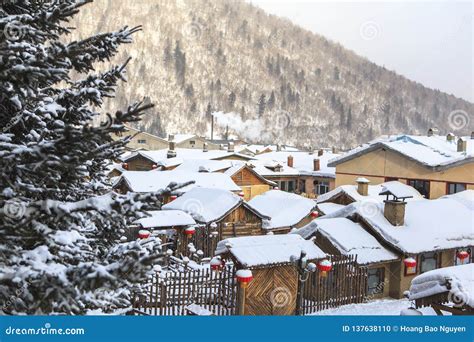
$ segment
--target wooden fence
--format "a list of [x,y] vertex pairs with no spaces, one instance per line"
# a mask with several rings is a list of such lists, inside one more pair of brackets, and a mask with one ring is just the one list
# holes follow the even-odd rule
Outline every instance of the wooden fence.
[[163,272],[155,275],[146,286],[146,290],[144,294],[136,298],[134,302],[134,313],[145,315],[185,315],[189,314],[187,307],[191,305],[195,307],[197,306],[215,315],[236,315],[237,289],[235,275],[235,270],[233,266],[227,266],[219,272],[212,271],[208,268],[193,270]]
[[299,314],[304,315],[327,309],[349,304],[364,302],[367,296],[367,279],[368,275],[367,268],[358,265],[356,255],[343,256],[345,255],[337,255],[330,257],[334,267],[324,278],[319,270],[314,273],[309,273],[306,281],[300,281],[300,288],[302,297],[297,305]]

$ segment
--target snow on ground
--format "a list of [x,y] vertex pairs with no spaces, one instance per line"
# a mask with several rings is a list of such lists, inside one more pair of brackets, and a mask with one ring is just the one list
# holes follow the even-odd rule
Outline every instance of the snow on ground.
[[[410,301],[407,299],[382,299],[378,300],[374,300],[366,303],[358,304],[352,304],[343,306],[336,308],[320,311],[311,315],[352,315],[356,316],[369,315],[385,316],[390,315],[400,315],[401,310],[404,310],[412,306]],[[437,315],[432,308],[422,308],[417,310],[419,310],[425,315]]]

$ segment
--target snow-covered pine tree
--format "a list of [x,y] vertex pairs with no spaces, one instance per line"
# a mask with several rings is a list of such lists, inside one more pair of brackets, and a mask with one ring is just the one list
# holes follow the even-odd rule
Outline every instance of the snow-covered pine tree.
[[[94,63],[108,60],[115,55],[120,45],[131,42],[131,36],[141,28],[125,28],[113,33],[99,34],[83,40],[65,43],[70,32],[66,24],[83,6],[93,0],[11,0],[0,3],[0,280],[0,314],[45,314],[52,313],[83,314],[95,309],[110,311],[129,307],[132,292],[140,290],[140,284],[152,270],[153,264],[159,256],[159,241],[152,240],[124,242],[121,237],[130,221],[136,219],[140,211],[155,208],[160,193],[143,195],[137,194],[120,195],[108,191],[104,181],[107,162],[122,153],[125,141],[113,141],[109,135],[123,131],[125,123],[139,120],[140,114],[152,105],[133,104],[125,111],[108,116],[107,122],[96,128],[92,123],[105,98],[113,97],[115,88],[120,80],[125,80],[125,64],[101,73],[94,73]],[[164,192],[172,190],[179,185],[171,184]]]

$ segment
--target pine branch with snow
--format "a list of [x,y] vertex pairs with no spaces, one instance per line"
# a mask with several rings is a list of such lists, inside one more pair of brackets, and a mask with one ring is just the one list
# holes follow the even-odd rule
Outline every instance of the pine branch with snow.
[[89,0],[37,1],[4,1],[0,8],[0,136],[0,314],[45,314],[52,313],[83,314],[90,310],[112,311],[130,306],[132,292],[140,290],[140,283],[144,281],[157,259],[161,257],[160,241],[152,238],[142,241],[123,241],[122,237],[129,224],[141,215],[140,211],[156,209],[160,196],[175,190],[183,185],[173,184],[157,193],[120,195],[108,192],[105,176],[108,161],[116,159],[120,155],[127,140],[112,141],[111,134],[123,131],[125,123],[139,120],[142,113],[153,106],[138,102],[129,106],[126,110],[107,115],[107,120],[98,127],[93,125],[104,99],[113,97],[119,81],[126,81],[125,67],[129,60],[102,73],[94,73],[94,64],[113,58],[121,45],[131,43],[131,37],[140,27],[120,29],[116,32],[99,34],[83,40],[64,44],[70,32],[67,23]]

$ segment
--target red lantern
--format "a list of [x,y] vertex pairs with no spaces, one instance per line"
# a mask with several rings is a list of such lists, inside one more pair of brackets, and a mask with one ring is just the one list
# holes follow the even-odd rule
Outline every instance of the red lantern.
[[158,165],[157,164],[153,164],[152,167],[152,169],[157,169]]
[[190,238],[195,234],[195,228],[193,227],[189,227],[185,229],[185,233],[189,239]]
[[244,192],[239,192],[239,194],[238,195],[243,198],[245,196]]
[[464,260],[469,258],[470,255],[469,254],[467,251],[458,251],[457,256],[458,259],[462,261],[460,262],[464,262]]
[[317,218],[319,216],[319,212],[315,211],[312,211],[310,214],[311,217],[313,218]]
[[322,277],[326,277],[328,272],[330,272],[332,269],[332,264],[330,260],[326,259],[320,261],[317,266],[320,272]]
[[146,230],[139,230],[138,235],[139,238],[141,239],[145,239],[149,237],[150,235],[150,231]]
[[404,263],[406,267],[416,267],[417,263],[415,259],[410,257],[405,259],[404,258]]
[[128,170],[129,168],[129,167],[128,163],[122,163],[122,167],[123,169]]
[[403,260],[405,267],[405,274],[408,275],[416,274],[416,271],[417,263],[415,259],[411,257],[408,257]]
[[273,190],[279,190],[279,187],[274,187]]
[[210,264],[211,270],[215,271],[219,271],[223,268],[224,264],[224,263],[219,257],[215,257],[211,259]]
[[170,195],[170,201],[173,201],[178,198],[177,197],[176,195],[172,195],[171,197]]
[[253,277],[252,272],[249,270],[246,269],[242,270],[238,270],[236,274],[237,280],[239,282],[240,282],[242,287],[245,288],[246,288],[249,282],[252,281]]

